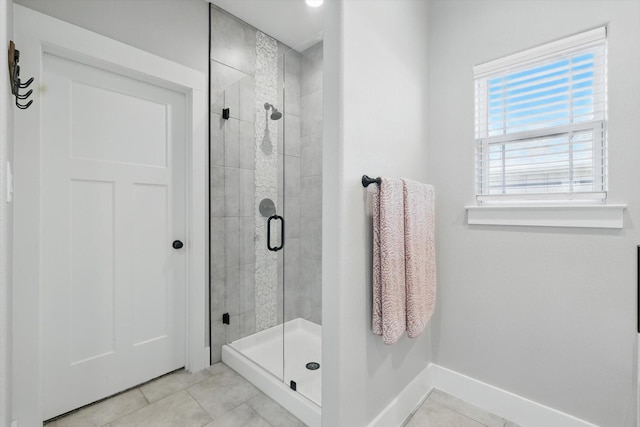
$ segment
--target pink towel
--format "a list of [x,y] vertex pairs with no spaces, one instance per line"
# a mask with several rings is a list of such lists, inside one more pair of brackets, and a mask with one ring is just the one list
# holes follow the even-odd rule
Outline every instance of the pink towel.
[[434,222],[434,202],[435,194],[433,186],[409,180],[403,179],[404,187],[404,239],[406,298],[406,328],[409,337],[416,337],[422,332],[433,314],[436,295],[436,276]]
[[405,259],[403,189],[403,182],[398,179],[390,179],[382,178],[378,191],[373,194],[373,293],[372,328],[375,334],[382,335],[384,344],[393,344],[399,339],[406,329]]

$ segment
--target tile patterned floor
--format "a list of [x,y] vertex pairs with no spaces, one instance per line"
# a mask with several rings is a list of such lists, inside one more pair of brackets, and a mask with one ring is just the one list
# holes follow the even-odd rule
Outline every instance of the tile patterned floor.
[[[170,374],[46,424],[47,427],[305,427],[303,423],[239,375],[222,363],[218,363],[196,374],[191,374],[183,370]],[[404,424],[405,427],[519,427],[514,423],[482,410],[439,390],[434,390]]]
[[46,424],[46,427],[305,427],[303,423],[239,375],[222,363],[218,363],[198,373],[191,374],[183,370],[170,374],[108,399],[82,409]]
[[420,406],[404,424],[404,427],[519,427],[517,424],[481,409],[453,396],[436,389],[434,389]]

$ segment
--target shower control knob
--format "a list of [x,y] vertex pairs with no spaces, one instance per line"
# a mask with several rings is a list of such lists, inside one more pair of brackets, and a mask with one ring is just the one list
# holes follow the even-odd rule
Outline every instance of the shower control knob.
[[180,249],[184,246],[182,241],[178,240],[174,240],[176,241],[173,241],[172,246],[174,249]]

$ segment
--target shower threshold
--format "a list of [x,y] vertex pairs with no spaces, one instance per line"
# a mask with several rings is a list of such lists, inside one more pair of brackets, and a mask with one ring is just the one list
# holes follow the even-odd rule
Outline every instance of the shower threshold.
[[[321,427],[321,380],[322,376],[321,345],[321,326],[301,318],[297,318],[280,325],[275,326],[238,340],[222,347],[222,361],[241,375],[305,423],[311,427]],[[291,381],[295,382],[295,392],[291,387]],[[314,369],[306,368],[311,362]],[[313,363],[319,364],[317,368]]]

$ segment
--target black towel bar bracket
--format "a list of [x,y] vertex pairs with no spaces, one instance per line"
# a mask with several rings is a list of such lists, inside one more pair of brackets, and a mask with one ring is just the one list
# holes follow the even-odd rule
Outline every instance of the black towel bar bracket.
[[374,178],[372,178],[366,175],[363,175],[362,178],[362,183],[363,187],[368,187],[369,185],[374,183],[379,185],[381,183],[381,179],[380,177]]

